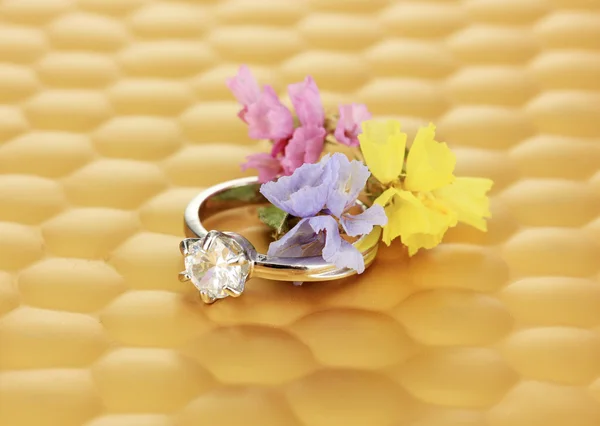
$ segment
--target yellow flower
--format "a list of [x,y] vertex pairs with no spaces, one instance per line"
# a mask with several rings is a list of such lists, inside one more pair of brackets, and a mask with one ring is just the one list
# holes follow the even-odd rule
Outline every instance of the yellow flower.
[[402,171],[404,160],[406,141],[406,134],[400,132],[400,122],[390,120],[385,122],[370,120],[362,121],[362,132],[359,136],[361,150],[367,164],[372,164],[371,172],[379,182],[386,184],[396,180]]
[[400,123],[391,120],[387,121],[368,120],[362,123],[363,131],[359,136],[360,146],[366,162],[372,173],[387,189],[374,201],[384,207],[388,218],[388,223],[383,230],[383,240],[389,245],[393,239],[400,237],[403,244],[407,246],[411,256],[422,248],[430,249],[438,245],[449,228],[455,226],[460,221],[483,231],[487,230],[485,218],[491,217],[487,195],[493,184],[491,180],[483,178],[457,177],[453,174],[456,162],[455,157],[446,144],[435,141],[435,128],[432,124],[419,130],[405,159],[406,134],[400,132]]

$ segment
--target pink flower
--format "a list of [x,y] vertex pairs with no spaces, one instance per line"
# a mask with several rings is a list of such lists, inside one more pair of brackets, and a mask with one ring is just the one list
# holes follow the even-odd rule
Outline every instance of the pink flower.
[[246,157],[247,161],[241,167],[243,171],[253,168],[258,170],[259,180],[262,183],[268,182],[278,177],[282,172],[282,167],[279,159],[274,157],[267,153],[256,153]]
[[235,77],[227,79],[226,84],[240,104],[242,104],[243,108],[237,115],[245,122],[245,115],[248,109],[248,106],[258,101],[261,91],[261,90],[256,80],[247,66],[243,65],[239,68],[238,73]]
[[290,111],[280,101],[274,90],[269,86],[265,86],[257,101],[249,105],[245,114],[245,120],[248,124],[249,130],[249,136],[254,139],[269,139],[276,140],[289,138],[292,134],[294,129],[293,117]]
[[289,143],[289,139],[280,139],[276,141],[273,144],[271,151],[271,156],[276,157],[281,154],[284,154],[285,149],[288,143]]
[[236,76],[227,80],[227,86],[243,107],[238,114],[241,119],[247,123],[249,136],[253,139],[267,139],[273,142],[271,152],[251,155],[242,166],[243,170],[254,168],[258,170],[261,183],[273,180],[283,174],[290,174],[304,163],[313,163],[319,160],[323,148],[326,132],[324,128],[325,116],[317,85],[309,75],[303,82],[289,85],[288,89],[290,97],[302,127],[295,129],[294,118],[291,111],[281,102],[273,88],[269,86],[260,87],[247,66],[242,65]]
[[340,105],[339,109],[340,117],[334,134],[337,141],[345,145],[355,147],[359,146],[358,134],[361,134],[361,122],[370,119],[371,115],[364,104],[350,104],[348,105]]
[[312,77],[307,76],[303,82],[292,84],[288,86],[288,91],[290,98],[300,122],[304,126],[324,126],[325,115],[318,88]]
[[288,108],[282,104],[274,90],[269,86],[265,86],[262,91],[259,85],[247,66],[243,65],[239,68],[237,76],[227,79],[227,86],[232,92],[237,100],[243,107],[238,114],[241,119],[249,125],[249,136],[254,139],[272,139],[277,140],[290,138],[294,128],[292,115]]
[[306,163],[313,163],[317,162],[323,149],[326,132],[324,128],[319,126],[304,126],[296,129],[291,140],[286,147],[284,157],[281,162],[285,175],[290,175],[299,167]]

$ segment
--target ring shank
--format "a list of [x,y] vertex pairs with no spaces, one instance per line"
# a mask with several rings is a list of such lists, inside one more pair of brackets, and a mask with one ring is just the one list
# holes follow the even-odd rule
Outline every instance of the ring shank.
[[[202,238],[209,232],[203,225],[202,221],[219,212],[233,208],[253,204],[263,204],[267,202],[259,191],[260,185],[256,177],[248,177],[234,180],[210,187],[190,201],[185,211],[184,219],[185,225],[185,235],[189,238]],[[271,257],[257,253],[254,247],[245,239],[239,240],[250,256],[253,266],[250,276],[282,281],[298,281],[302,282],[317,281],[325,281],[343,278],[357,273],[350,268],[340,268],[327,262],[321,257],[302,257],[298,258],[282,257]],[[365,236],[354,243],[363,256],[365,268],[369,266],[375,258],[377,252],[379,238],[369,238]],[[360,203],[361,208],[365,208],[364,204]]]

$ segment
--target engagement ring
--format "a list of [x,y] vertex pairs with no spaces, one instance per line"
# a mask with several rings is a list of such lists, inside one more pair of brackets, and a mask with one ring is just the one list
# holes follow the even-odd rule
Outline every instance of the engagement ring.
[[[228,296],[239,297],[242,293],[248,280],[255,277],[281,281],[296,282],[327,281],[343,278],[358,273],[355,269],[347,267],[339,267],[324,260],[323,256],[297,257],[274,257],[259,253],[246,238],[234,232],[207,230],[203,224],[204,220],[224,210],[250,205],[259,205],[269,203],[259,191],[261,186],[257,178],[251,177],[229,181],[209,188],[198,195],[190,202],[185,211],[185,234],[187,238],[180,243],[180,250],[184,257],[185,270],[179,274],[180,280],[191,281],[200,293],[201,299],[207,304]],[[381,234],[381,228],[375,228],[374,232],[363,236],[352,244],[358,250],[364,261],[364,268],[368,267],[375,259]],[[356,204],[363,212],[367,208],[362,202],[356,200]]]

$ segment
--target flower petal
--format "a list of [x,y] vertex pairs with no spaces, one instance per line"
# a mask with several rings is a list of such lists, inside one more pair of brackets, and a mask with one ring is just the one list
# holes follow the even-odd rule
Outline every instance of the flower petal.
[[385,207],[385,212],[388,219],[388,223],[383,227],[382,240],[385,244],[389,246],[391,242],[400,236],[400,225],[398,212],[399,206],[391,204]]
[[313,163],[317,162],[323,150],[326,133],[325,129],[321,127],[309,126],[305,126],[296,128],[291,139],[285,148],[284,158],[282,164],[286,175],[290,175],[299,167],[305,163]]
[[381,205],[375,204],[363,212],[357,215],[343,214],[340,218],[340,222],[347,235],[352,237],[369,234],[375,225],[383,226],[387,224],[388,220],[383,207]]
[[[443,236],[449,227],[455,226],[457,221],[456,214],[442,202],[432,197],[420,199],[410,192],[393,188],[383,193],[375,202],[379,204],[386,202],[385,210],[388,218],[388,224],[384,227],[383,238],[384,242],[389,245],[393,239],[400,237],[403,243],[409,247],[409,251],[417,252],[419,248],[432,248],[419,245],[422,240],[415,237],[419,235]],[[440,236],[438,243],[442,240]]]
[[493,181],[485,178],[459,177],[451,184],[435,190],[434,195],[442,200],[457,212],[458,217],[458,221],[465,223],[482,231],[487,231],[487,224],[484,218],[490,218],[491,214],[489,208],[489,200],[486,194],[493,185]]
[[271,151],[271,156],[276,157],[284,153],[286,147],[289,142],[289,139],[280,139],[275,141],[274,142]]
[[[385,210],[388,221],[387,225],[383,227],[383,234],[382,239],[388,245],[396,238],[402,235],[406,235],[408,230],[406,221],[410,222],[415,228],[427,228],[427,223],[423,216],[422,206],[414,196],[410,193],[400,196],[404,191],[394,188],[389,188],[375,200],[375,204],[385,206]],[[401,199],[404,195],[407,199],[405,200]]]
[[364,271],[364,259],[361,253],[350,243],[342,239],[339,233],[337,223],[332,216],[317,216],[315,217],[302,219],[294,228],[284,235],[281,239],[270,244],[268,252],[268,257],[300,257],[321,256],[328,262],[332,263],[341,268],[353,268],[360,274]]
[[386,190],[374,201],[374,205],[380,205],[384,208],[386,216],[388,220],[387,224],[383,227],[382,240],[389,246],[393,240],[400,235],[397,210],[398,210],[399,206],[391,203],[398,190],[393,187]]
[[364,259],[361,253],[351,244],[341,238],[336,220],[330,216],[319,216],[308,219],[310,225],[315,232],[325,232],[325,245],[322,252],[323,258],[328,262],[332,263],[341,268],[350,268],[356,270],[359,274],[363,272],[365,268],[364,263]]
[[399,190],[393,187],[387,189],[381,194],[379,196],[374,202],[374,203],[385,207],[386,206],[391,202],[393,198],[399,191]]
[[358,135],[361,150],[365,158],[366,163],[372,173],[381,183],[386,184],[396,180],[402,172],[405,154],[406,140],[406,134],[400,131],[400,123],[393,120],[384,121],[372,120],[367,120],[362,122],[362,133]]
[[249,105],[244,117],[245,120],[248,124],[249,136],[254,139],[269,139],[276,140],[290,138],[294,128],[292,113],[280,101],[274,90],[269,86],[265,86],[264,90],[259,97],[257,101]]
[[270,244],[267,255],[271,257],[300,257],[321,256],[325,243],[325,235],[317,233],[311,226],[308,219],[302,219],[295,227],[290,230],[278,240]]
[[294,216],[302,218],[313,216],[320,212],[324,208],[330,192],[335,176],[332,176],[330,169],[325,166],[326,162],[320,162],[314,164],[306,163],[294,171],[291,176],[284,176],[273,182],[268,182],[260,186],[260,191],[272,204]]
[[328,162],[327,167],[332,168],[332,174],[337,177],[334,183],[326,206],[331,213],[338,218],[341,217],[342,213],[355,204],[356,200],[363,189],[370,175],[369,169],[362,163],[356,160],[350,161],[343,153],[334,153]]
[[325,115],[318,88],[315,82],[311,76],[307,76],[303,82],[292,84],[288,86],[288,91],[290,98],[300,122],[304,126],[317,126],[322,127],[325,119]]
[[236,76],[232,78],[227,79],[226,84],[240,104],[247,106],[259,100],[260,92],[260,88],[256,80],[249,69],[246,65],[241,65]]
[[401,208],[403,218],[401,230],[403,234],[407,235],[420,233],[429,234],[436,234],[446,231],[448,227],[455,226],[457,222],[456,213],[450,209],[442,202],[433,198],[419,198],[407,191],[399,191],[396,196]]
[[454,178],[453,173],[456,162],[455,156],[445,143],[435,142],[435,126],[431,124],[427,127],[420,128],[409,151],[407,158],[406,171],[405,188],[411,191],[415,191],[428,192],[442,187],[451,183]]
[[283,170],[279,160],[267,153],[256,153],[246,157],[247,162],[241,165],[242,171],[244,171],[250,168],[258,170],[259,182],[264,183],[272,180],[281,174]]
[[339,105],[339,112],[340,116],[334,134],[337,141],[345,145],[355,147],[359,146],[358,134],[361,134],[361,123],[366,120],[370,119],[371,115],[365,104],[348,104],[348,105]]

